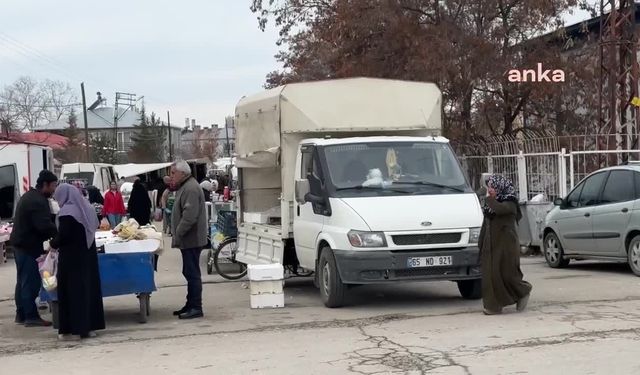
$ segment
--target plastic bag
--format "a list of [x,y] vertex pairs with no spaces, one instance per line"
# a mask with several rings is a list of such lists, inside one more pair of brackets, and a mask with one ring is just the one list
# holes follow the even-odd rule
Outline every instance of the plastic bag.
[[154,216],[154,220],[158,222],[162,221],[163,219],[163,214],[162,209],[158,208],[155,211]]
[[108,218],[102,218],[101,222],[100,223],[99,229],[102,231],[106,231],[110,230],[110,225],[108,220],[106,219]]
[[58,255],[57,251],[52,250],[38,258],[38,265],[42,280],[42,284],[44,289],[49,292],[54,291],[57,287],[57,277],[56,279],[58,260]]

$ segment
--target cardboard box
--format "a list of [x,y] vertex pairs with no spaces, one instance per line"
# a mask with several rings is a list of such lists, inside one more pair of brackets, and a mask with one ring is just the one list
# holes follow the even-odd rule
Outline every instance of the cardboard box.
[[272,294],[283,294],[283,287],[284,281],[280,280],[264,280],[262,281],[250,281],[250,291],[251,295]]
[[269,294],[251,295],[250,300],[251,304],[251,308],[255,309],[268,308],[280,308],[284,307],[284,296],[283,292],[278,294]]
[[275,280],[284,280],[284,267],[280,264],[268,264],[264,265],[248,265],[248,277],[250,281]]

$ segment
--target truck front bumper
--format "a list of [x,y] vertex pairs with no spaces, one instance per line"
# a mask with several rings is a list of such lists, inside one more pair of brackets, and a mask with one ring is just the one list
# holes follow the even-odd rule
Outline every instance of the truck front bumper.
[[[343,283],[348,284],[370,284],[394,281],[429,280],[435,281],[450,280],[454,281],[476,279],[481,277],[479,250],[477,246],[473,246],[460,249],[450,249],[415,251],[404,251],[378,250],[356,251],[333,250],[339,272]],[[431,257],[433,256],[451,256],[453,265],[447,266],[440,266],[409,268],[407,259],[417,257]]]

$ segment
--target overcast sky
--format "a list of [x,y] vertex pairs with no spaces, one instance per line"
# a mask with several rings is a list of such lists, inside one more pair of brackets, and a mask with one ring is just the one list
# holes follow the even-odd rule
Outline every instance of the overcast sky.
[[[85,81],[88,103],[93,102],[96,91],[101,91],[112,106],[116,90],[144,95],[147,108],[165,116],[167,110],[171,111],[172,123],[184,124],[185,117],[194,118],[202,125],[223,124],[225,115],[233,114],[235,105],[242,96],[260,91],[267,73],[279,67],[275,60],[277,31],[272,28],[264,32],[259,31],[255,15],[249,9],[251,0],[120,0],[97,1],[76,0],[2,0],[0,11],[0,86],[10,83],[22,75],[63,80],[79,88],[80,82]],[[567,22],[572,23],[588,18],[584,12],[567,16]]]

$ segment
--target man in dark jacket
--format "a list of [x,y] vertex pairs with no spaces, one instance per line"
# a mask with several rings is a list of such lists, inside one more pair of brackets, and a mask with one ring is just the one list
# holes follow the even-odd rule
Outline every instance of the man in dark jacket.
[[191,174],[190,166],[185,161],[180,161],[171,166],[171,178],[177,189],[175,200],[172,210],[171,224],[172,240],[172,246],[181,250],[183,262],[183,273],[188,285],[187,301],[184,307],[173,313],[181,319],[190,319],[203,317],[202,302],[202,285],[200,265],[200,256],[202,249],[207,243],[207,216],[205,206],[205,200],[202,188]]
[[53,238],[56,234],[57,230],[51,215],[51,208],[48,200],[54,192],[57,186],[57,178],[51,171],[44,170],[39,173],[35,189],[32,188],[24,194],[17,203],[10,241],[12,246],[15,250],[15,259],[17,270],[17,282],[15,290],[16,315],[15,322],[30,327],[50,326],[51,324],[40,317],[35,301],[38,295],[41,284],[41,279],[36,259],[44,253],[43,242]]

